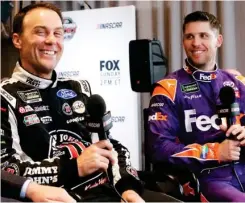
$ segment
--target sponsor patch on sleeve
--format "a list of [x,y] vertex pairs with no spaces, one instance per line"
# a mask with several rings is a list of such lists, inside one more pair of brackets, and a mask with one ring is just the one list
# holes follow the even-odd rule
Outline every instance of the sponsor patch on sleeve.
[[16,98],[15,98],[2,88],[0,88],[0,90],[1,96],[3,96],[15,109],[16,105]]
[[82,93],[86,94],[89,98],[91,95],[91,91],[90,86],[88,82],[89,81],[83,80],[79,80],[79,81],[81,85]]
[[161,86],[157,86],[154,90],[152,96],[161,95],[162,95],[168,98],[174,103],[177,87],[177,80],[175,79],[164,79],[157,83]]
[[234,77],[245,85],[245,77],[241,75]]

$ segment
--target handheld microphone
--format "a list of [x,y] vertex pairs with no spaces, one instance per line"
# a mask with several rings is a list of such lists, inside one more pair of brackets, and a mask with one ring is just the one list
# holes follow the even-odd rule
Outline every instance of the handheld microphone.
[[[109,130],[113,127],[112,122],[111,115],[110,111],[106,111],[106,105],[104,100],[100,95],[96,94],[94,94],[89,97],[87,105],[87,110],[89,114],[86,118],[87,121],[86,124],[88,130],[93,133],[98,133],[99,140],[105,140],[109,138]],[[111,184],[113,185],[113,179],[112,166],[110,162],[107,170],[108,178]]]
[[90,97],[89,97],[87,105],[87,110],[89,114],[86,118],[87,122],[87,129],[91,132],[98,133],[99,139],[102,140],[108,139],[109,131],[112,127],[113,126],[112,122],[111,115],[110,111],[106,111],[106,105],[104,99],[99,95],[95,94]]
[[[233,88],[229,86],[225,86],[221,88],[219,95],[220,100],[222,104],[222,105],[218,107],[218,114],[220,118],[224,118],[225,116],[227,123],[227,129],[236,122],[236,116],[240,114],[240,109],[239,104],[235,102],[235,92]],[[234,161],[232,161],[231,166],[232,164],[232,169],[242,190],[244,193],[244,189],[239,177],[235,169],[234,163],[236,162]],[[231,135],[230,137],[229,135],[229,139],[237,140],[235,135]]]
[[235,93],[233,88],[229,86],[223,86],[220,91],[219,96],[221,103],[222,104],[217,106],[217,112],[220,119],[225,118],[227,123],[227,129],[236,122],[236,116],[240,114],[240,111],[239,104],[235,102]]

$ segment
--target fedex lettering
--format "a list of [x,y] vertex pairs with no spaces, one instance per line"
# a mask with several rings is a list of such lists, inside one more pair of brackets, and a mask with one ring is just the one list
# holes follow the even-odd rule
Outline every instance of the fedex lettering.
[[119,71],[120,71],[119,64],[119,60],[115,60],[111,61],[110,60],[106,61],[102,60],[101,62],[100,60],[100,71],[103,71],[104,67],[105,68],[109,71],[113,70],[114,71],[118,70]]
[[211,118],[205,115],[201,115],[198,117],[194,116],[196,115],[196,110],[194,109],[190,109],[192,110],[186,110],[184,111],[185,115],[185,124],[186,132],[192,132],[192,123],[196,123],[197,128],[202,131],[207,131],[212,127],[218,130],[221,128],[215,122],[218,117],[218,115],[213,115]]
[[205,81],[209,81],[215,78],[215,74],[211,74],[208,76],[204,74],[201,73],[200,75],[200,79]]
[[57,166],[53,166],[51,167],[37,167],[33,168],[27,167],[23,175],[24,176],[29,175],[33,175],[48,174],[57,174],[58,172],[58,168]]
[[162,120],[167,121],[167,115],[162,115],[161,112],[156,112],[155,114],[148,117],[148,121],[155,120],[160,120],[158,121]]

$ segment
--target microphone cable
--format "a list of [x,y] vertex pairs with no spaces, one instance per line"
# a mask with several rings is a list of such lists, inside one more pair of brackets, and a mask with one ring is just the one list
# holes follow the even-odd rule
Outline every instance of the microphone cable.
[[121,194],[120,196],[120,194],[117,190],[113,183],[113,178],[112,180],[109,178],[108,171],[106,171],[106,174],[109,181],[109,185],[116,193],[121,199],[123,202],[127,203],[127,202],[122,196]]

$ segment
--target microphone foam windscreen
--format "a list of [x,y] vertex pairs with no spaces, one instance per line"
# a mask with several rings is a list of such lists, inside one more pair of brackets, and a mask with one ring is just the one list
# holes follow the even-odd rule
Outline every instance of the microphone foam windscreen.
[[230,105],[235,102],[235,93],[233,88],[229,86],[225,86],[223,87],[222,87],[219,93],[219,97],[222,104],[226,105]]
[[104,100],[100,95],[96,94],[92,95],[91,95],[88,100],[87,106],[87,110],[91,117],[96,118],[102,118],[106,110],[106,105]]

